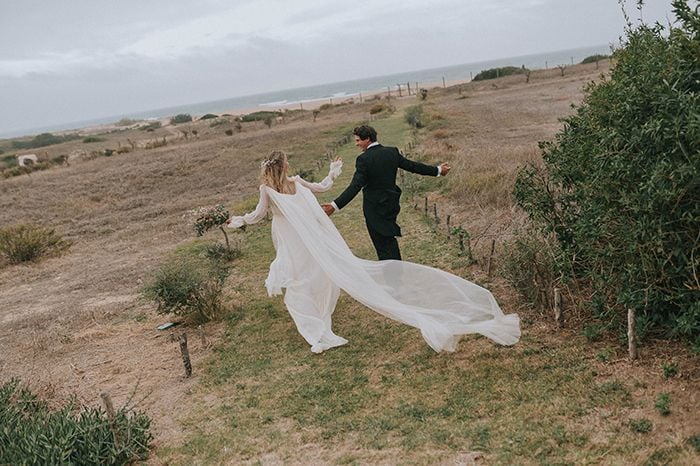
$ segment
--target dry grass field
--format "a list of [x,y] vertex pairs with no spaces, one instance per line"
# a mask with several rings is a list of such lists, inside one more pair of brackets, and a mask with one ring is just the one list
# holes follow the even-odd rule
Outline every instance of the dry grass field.
[[[534,72],[527,84],[523,75],[430,90],[424,105],[426,126],[415,133],[402,121],[405,107],[419,103],[414,96],[391,100],[397,111],[374,120],[382,142],[404,148],[408,155],[432,163],[448,160],[454,168],[447,178],[414,179],[403,197],[401,244],[405,259],[446,269],[490,288],[506,312],[521,314],[524,339],[513,348],[500,348],[479,337],[464,338],[455,354],[433,354],[415,330],[383,319],[344,295],[335,313],[335,332],[350,340],[350,344],[315,356],[295,330],[279,298],[267,298],[262,285],[273,254],[268,221],[233,235],[244,253],[234,263],[224,296],[229,312],[199,328],[181,325],[167,331],[155,330],[170,317],[155,314],[155,306],[141,297],[140,289],[168,255],[197,241],[220,241],[218,231],[197,240],[185,214],[193,208],[223,203],[237,214],[255,206],[260,158],[274,148],[288,151],[293,169],[314,170],[329,146],[368,118],[372,102],[341,105],[321,111],[315,122],[310,112],[296,112],[268,129],[262,122],[244,123],[239,131],[229,122],[211,128],[209,120],[164,127],[150,133],[134,129],[98,135],[105,141],[87,144],[79,139],[35,151],[42,157],[135,145],[135,150],[106,157],[76,157],[67,165],[0,180],[0,224],[36,223],[54,228],[74,243],[67,253],[32,264],[0,267],[0,382],[17,376],[58,405],[75,393],[82,404],[98,405],[100,392],[108,391],[119,407],[127,401],[152,417],[155,438],[149,464],[695,464],[700,457],[689,439],[700,434],[700,368],[697,357],[673,342],[649,342],[641,348],[641,359],[630,364],[618,340],[588,342],[574,322],[558,331],[546,312],[526,306],[498,273],[504,244],[526,220],[512,204],[510,193],[518,166],[540,159],[537,141],[551,139],[561,127],[560,121],[583,96],[582,87],[606,70],[592,65]],[[373,258],[358,199],[332,218],[358,257]],[[332,199],[350,181],[356,149],[350,143],[337,149],[346,169],[331,192],[319,197],[322,202]],[[452,225],[469,231],[477,264],[468,263],[443,223],[449,213]],[[194,367],[193,377],[184,379],[178,346],[169,336],[187,330]],[[661,415],[655,405],[661,392],[671,395],[671,415]],[[425,198],[437,206],[441,224],[422,214]],[[492,278],[484,271],[492,239],[496,245]],[[678,374],[664,378],[663,364],[677,366]],[[650,433],[634,427],[642,418],[652,422]],[[150,149],[144,146],[165,137],[167,145]]]

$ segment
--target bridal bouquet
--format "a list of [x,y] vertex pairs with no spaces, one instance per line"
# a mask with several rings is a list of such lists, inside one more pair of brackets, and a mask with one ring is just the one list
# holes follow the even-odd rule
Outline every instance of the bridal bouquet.
[[217,227],[223,227],[230,216],[228,210],[221,204],[215,205],[217,206],[207,208],[205,207],[201,207],[192,211],[191,212],[195,218],[193,226],[198,236],[201,236],[210,229]]

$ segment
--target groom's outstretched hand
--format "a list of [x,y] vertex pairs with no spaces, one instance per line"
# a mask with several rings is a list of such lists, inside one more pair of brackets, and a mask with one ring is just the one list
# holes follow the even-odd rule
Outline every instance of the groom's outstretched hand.
[[450,165],[447,163],[443,163],[439,166],[440,168],[440,176],[444,176],[448,174],[448,173],[451,169]]
[[326,204],[321,204],[321,206],[326,214],[329,216],[331,216],[334,212],[335,210],[331,204],[325,203]]

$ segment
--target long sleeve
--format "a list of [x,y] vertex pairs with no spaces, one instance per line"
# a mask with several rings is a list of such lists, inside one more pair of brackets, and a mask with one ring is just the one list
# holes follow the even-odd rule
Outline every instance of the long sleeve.
[[339,210],[341,209],[346,205],[359,193],[362,188],[366,186],[368,177],[367,176],[367,170],[366,161],[361,154],[356,161],[356,170],[349,185],[334,201]]
[[436,166],[432,166],[428,165],[405,158],[397,149],[396,154],[398,157],[398,166],[403,169],[409,172],[429,176],[439,176],[439,168]]
[[320,182],[314,183],[305,180],[299,176],[296,177],[296,180],[311,191],[316,193],[328,191],[333,185],[334,181],[340,174],[342,170],[342,161],[335,161],[330,164],[329,174]]
[[259,222],[265,217],[269,207],[269,197],[264,185],[260,185],[260,197],[257,206],[255,210],[242,216],[232,216],[230,221],[227,226],[229,228],[239,228],[247,224],[254,224]]

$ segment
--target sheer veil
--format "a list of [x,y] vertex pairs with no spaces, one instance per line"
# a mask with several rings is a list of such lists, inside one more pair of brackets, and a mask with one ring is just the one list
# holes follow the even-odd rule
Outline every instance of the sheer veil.
[[[307,284],[308,292],[303,301],[313,309],[313,300],[319,302],[318,309],[326,309],[323,316],[319,316],[317,324],[328,329],[298,329],[312,345],[317,336],[325,333],[337,338],[330,330],[330,314],[337,298],[338,287],[369,308],[387,317],[419,329],[427,344],[436,351],[454,351],[461,335],[479,333],[502,345],[514,345],[520,338],[520,326],[517,314],[504,314],[489,291],[471,282],[439,269],[404,261],[369,261],[355,257],[333,223],[320,207],[314,195],[298,182],[296,195],[282,194],[263,186],[272,206],[280,211],[283,223],[273,224],[273,238],[279,251],[279,243],[289,240],[297,247],[304,248],[303,252],[318,269],[313,275],[314,287]],[[270,293],[277,293],[280,287],[289,286],[275,277],[277,265],[273,264],[266,284]],[[288,305],[291,315],[300,326],[293,307]],[[315,320],[305,319],[312,325]],[[322,281],[329,281],[324,287]]]

